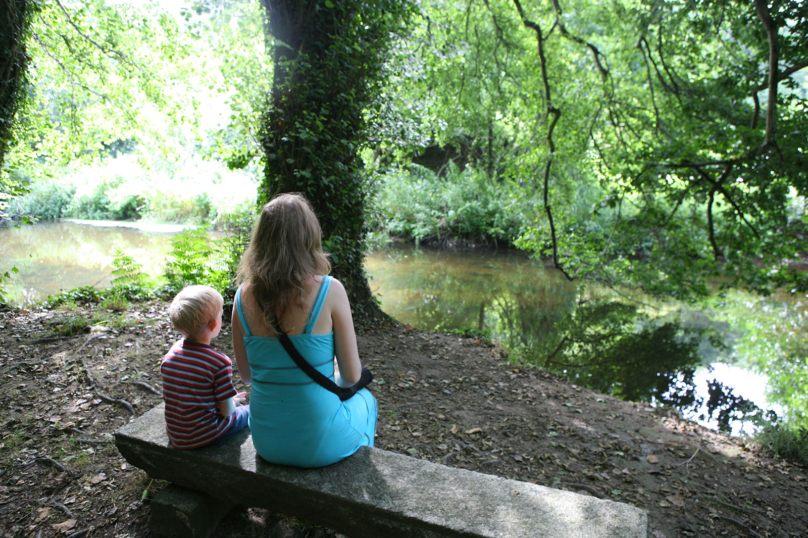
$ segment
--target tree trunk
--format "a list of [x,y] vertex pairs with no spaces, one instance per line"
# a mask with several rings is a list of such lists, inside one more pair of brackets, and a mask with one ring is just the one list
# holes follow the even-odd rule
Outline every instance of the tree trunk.
[[356,315],[375,318],[383,315],[372,296],[363,267],[366,229],[365,222],[367,184],[358,150],[365,137],[365,110],[371,102],[380,83],[384,56],[394,20],[389,15],[398,2],[387,0],[366,1],[340,0],[260,0],[268,18],[265,27],[271,34],[274,69],[273,85],[267,108],[263,116],[260,139],[266,159],[264,177],[260,192],[261,203],[282,192],[301,192],[311,201],[322,227],[324,248],[330,255],[333,266],[333,275],[345,285]]
[[28,13],[29,6],[27,0],[0,0],[0,58],[0,168],[3,164],[12,136],[12,129],[16,114],[22,102],[24,92],[23,79],[28,59],[24,45],[24,38],[29,18]]

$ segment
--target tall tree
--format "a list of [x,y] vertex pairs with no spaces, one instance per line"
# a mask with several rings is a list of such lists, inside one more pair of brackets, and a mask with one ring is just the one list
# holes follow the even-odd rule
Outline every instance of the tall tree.
[[12,130],[18,110],[23,103],[25,91],[24,82],[28,59],[25,47],[25,38],[34,6],[28,0],[0,0],[0,10],[3,14],[0,18],[0,215],[3,215],[4,200],[18,192],[21,186],[4,175],[2,171],[6,153],[12,140]]
[[334,267],[333,274],[345,284],[355,310],[374,317],[380,312],[373,299],[363,268],[367,182],[359,152],[366,135],[366,114],[383,82],[384,62],[393,35],[401,28],[409,9],[407,1],[394,0],[261,0],[267,15],[266,31],[272,44],[274,65],[273,84],[266,112],[262,119],[261,145],[265,155],[265,174],[261,188],[261,202],[283,192],[302,192],[312,203],[323,229],[325,249],[329,252]]

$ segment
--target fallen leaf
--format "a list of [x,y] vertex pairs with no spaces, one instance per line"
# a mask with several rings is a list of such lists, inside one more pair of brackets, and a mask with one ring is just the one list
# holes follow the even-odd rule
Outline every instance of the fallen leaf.
[[452,425],[452,426],[451,430],[450,430],[452,434],[456,434],[458,432],[458,428],[457,425]]
[[659,458],[656,456],[652,454],[649,454],[646,458],[646,460],[648,463],[655,464],[659,462]]
[[656,530],[651,534],[653,534],[653,538],[667,538],[667,537],[663,532]]
[[514,457],[515,461],[519,462],[523,461],[523,458],[519,455],[515,455]]
[[45,508],[40,508],[36,511],[38,512],[37,518],[40,520],[47,518],[50,512],[50,508],[48,507],[43,507]]
[[474,434],[479,433],[483,430],[482,429],[478,427],[479,428],[473,428],[466,431],[465,430],[465,434]]
[[70,519],[60,523],[51,525],[52,528],[58,532],[66,532],[76,526],[77,520],[75,519]]
[[92,478],[91,481],[92,484],[97,484],[100,482],[104,481],[106,478],[106,474],[104,473],[99,473],[99,474]]
[[680,495],[676,494],[677,495],[671,495],[666,497],[666,501],[667,500],[673,504],[678,507],[684,507],[685,503],[685,500]]

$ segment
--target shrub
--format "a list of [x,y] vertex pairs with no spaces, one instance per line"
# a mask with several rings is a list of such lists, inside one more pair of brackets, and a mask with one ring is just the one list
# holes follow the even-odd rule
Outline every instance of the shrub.
[[191,198],[182,198],[168,194],[152,197],[147,204],[146,212],[148,216],[156,221],[163,222],[194,223],[199,224],[209,222],[216,214],[213,204],[207,194],[203,193]]
[[28,193],[12,201],[9,205],[8,211],[11,216],[30,216],[46,220],[58,219],[66,215],[74,196],[76,189],[72,185],[52,180],[46,179],[30,185]]
[[74,198],[67,211],[67,215],[76,218],[92,220],[106,220],[112,218],[113,211],[110,200],[107,193],[107,183],[101,183],[88,195],[79,195]]
[[165,277],[170,287],[177,291],[188,285],[205,284],[213,287],[223,294],[230,285],[232,280],[232,276],[227,261],[227,257],[220,246],[212,246],[205,227],[192,230],[186,230],[176,235],[172,240],[172,251],[166,263]]
[[141,218],[141,212],[146,206],[146,199],[140,195],[130,195],[116,208],[112,210],[112,217],[116,220],[137,220]]
[[491,180],[487,175],[470,168],[461,171],[451,164],[445,177],[439,177],[428,169],[414,165],[408,171],[394,170],[386,175],[375,203],[371,209],[371,228],[375,233],[386,232],[411,238],[417,243],[425,241],[443,241],[449,239],[480,239],[509,244],[518,236],[523,220],[515,205],[511,202],[508,185]]
[[808,464],[808,429],[803,427],[795,428],[791,428],[782,423],[770,423],[763,426],[753,439],[753,443],[762,450],[769,453],[804,465]]

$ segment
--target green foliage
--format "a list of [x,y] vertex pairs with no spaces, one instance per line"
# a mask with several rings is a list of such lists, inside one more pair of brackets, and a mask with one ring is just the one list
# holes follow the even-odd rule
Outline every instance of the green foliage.
[[72,336],[90,331],[91,322],[83,316],[79,314],[71,315],[59,315],[48,323],[52,328],[52,334],[60,336]]
[[75,304],[86,304],[99,303],[103,298],[103,292],[91,286],[83,286],[72,290],[55,295],[49,295],[45,303],[46,308],[56,308],[68,303]]
[[234,294],[233,283],[238,262],[248,240],[249,227],[242,221],[242,226],[237,228],[232,235],[221,241],[212,243],[205,228],[182,231],[172,239],[172,251],[166,263],[165,276],[169,286],[165,293],[176,293],[187,285],[203,284],[211,286],[227,297]]
[[200,224],[209,222],[216,214],[210,199],[204,192],[193,197],[179,197],[170,195],[154,197],[148,201],[148,212],[151,218],[160,222],[193,223]]
[[12,267],[10,270],[0,273],[0,304],[4,304],[8,302],[9,298],[7,296],[5,292],[5,286],[7,282],[11,277],[11,273],[15,274],[19,272],[18,268]]
[[264,176],[260,194],[262,203],[281,192],[302,192],[312,203],[323,230],[323,245],[330,255],[334,275],[343,282],[355,308],[368,314],[378,313],[362,269],[366,229],[365,218],[369,177],[363,173],[359,149],[367,139],[367,113],[374,110],[374,99],[383,83],[385,62],[394,32],[400,31],[413,5],[399,0],[347,1],[313,0],[304,1],[284,0],[270,8],[267,3],[268,31],[274,40],[273,56],[274,72],[272,91],[261,123],[260,140],[265,158]]
[[753,443],[767,453],[804,465],[808,465],[808,429],[801,427],[794,428],[782,423],[765,424],[762,428],[753,438]]
[[[770,43],[753,3],[739,1],[682,3],[678,2],[592,4],[563,0],[544,7],[505,0],[456,4],[429,1],[419,5],[422,16],[410,39],[398,46],[378,136],[382,162],[417,156],[420,148],[459,148],[457,158],[498,179],[505,178],[521,188],[515,198],[533,203],[516,245],[541,257],[549,257],[572,278],[641,288],[654,295],[694,301],[707,295],[707,277],[720,276],[729,285],[767,292],[780,285],[800,290],[808,288],[808,277],[784,262],[808,251],[803,201],[808,191],[806,88],[799,71],[779,83],[775,110],[766,102]],[[779,37],[780,73],[796,71],[808,46],[808,18],[800,1],[786,0],[771,5],[772,22]],[[434,227],[413,228],[419,233],[434,233]]]
[[4,216],[4,206],[8,199],[17,196],[20,192],[20,185],[7,177],[4,168],[6,152],[15,141],[13,129],[18,120],[17,114],[25,111],[26,105],[29,57],[25,45],[25,41],[35,14],[40,10],[40,3],[31,1],[3,1],[3,9],[4,15],[0,21],[0,71],[3,75],[0,87],[0,217]]
[[72,185],[49,179],[43,179],[31,183],[27,193],[13,200],[8,207],[9,214],[17,216],[26,215],[32,216],[38,219],[49,220],[58,219],[67,216],[76,189]]
[[745,366],[765,374],[768,379],[767,400],[782,406],[785,420],[795,428],[808,428],[808,333],[806,322],[806,299],[804,294],[792,294],[782,291],[777,297],[761,298],[735,292],[714,301],[713,305],[731,325],[737,327],[741,334],[734,349],[739,361]]
[[[207,222],[241,202],[254,199],[256,163],[242,162],[244,170],[228,174],[224,162],[234,153],[255,154],[255,125],[271,74],[271,63],[265,48],[260,4],[256,2],[206,2],[208,7],[179,20],[171,7],[150,3],[109,3],[102,0],[83,0],[71,3],[15,2],[14,6],[37,7],[37,17],[31,19],[30,36],[24,50],[38,69],[30,71],[25,102],[15,129],[16,144],[5,162],[8,173],[0,172],[0,198],[22,194],[31,173],[52,175],[78,189],[69,215],[80,218],[130,220],[142,217],[171,222]],[[39,203],[15,210],[26,214],[47,213]],[[106,162],[121,163],[117,174],[107,174]],[[99,175],[108,184],[99,186]]]
[[111,292],[105,295],[105,297],[101,304],[101,308],[107,310],[120,311],[124,311],[128,309],[130,305],[129,301],[128,301],[124,291],[118,288],[114,288]]
[[127,254],[120,249],[116,249],[112,263],[113,267],[111,274],[114,277],[112,283],[114,288],[121,288],[127,284],[144,284],[147,280],[147,275],[141,271],[142,265],[137,263],[133,257]]
[[417,244],[423,242],[441,243],[454,239],[469,239],[477,241],[490,241],[507,245],[517,236],[522,225],[522,221],[518,206],[511,201],[511,190],[508,185],[495,183],[484,174],[470,168],[460,171],[451,163],[445,177],[441,177],[427,169],[413,165],[408,173],[400,169],[392,171],[384,178],[379,197],[370,214],[376,214],[375,228],[392,234],[412,238]]

